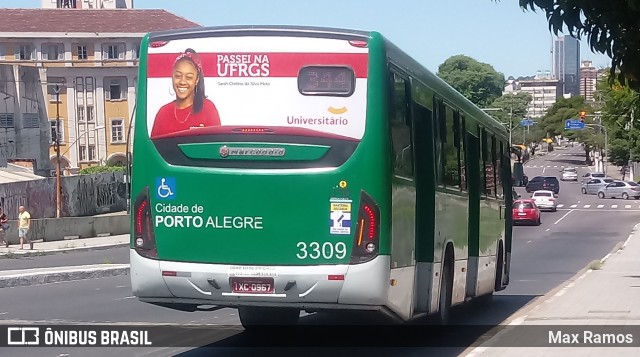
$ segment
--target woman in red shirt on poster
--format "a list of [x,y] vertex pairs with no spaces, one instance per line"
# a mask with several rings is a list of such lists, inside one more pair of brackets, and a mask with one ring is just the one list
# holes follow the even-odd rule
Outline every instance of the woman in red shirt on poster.
[[193,127],[221,126],[218,112],[213,102],[206,98],[202,65],[198,55],[193,49],[187,49],[184,53],[180,54],[174,62],[172,80],[176,96],[175,100],[162,106],[156,115],[151,134],[151,139],[161,136],[189,129]]

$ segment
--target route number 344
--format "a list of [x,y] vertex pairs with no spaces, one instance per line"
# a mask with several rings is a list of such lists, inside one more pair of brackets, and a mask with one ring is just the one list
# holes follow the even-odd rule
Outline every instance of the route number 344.
[[307,243],[303,242],[297,242],[298,253],[296,255],[298,259],[321,259],[319,258],[330,259],[334,258],[343,259],[346,255],[347,251],[345,242],[335,242],[337,243],[327,242],[322,243],[316,242]]

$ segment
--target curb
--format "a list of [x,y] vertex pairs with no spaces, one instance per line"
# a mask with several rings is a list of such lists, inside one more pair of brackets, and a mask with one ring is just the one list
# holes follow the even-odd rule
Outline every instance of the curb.
[[129,246],[131,242],[122,242],[124,243],[107,244],[76,247],[63,248],[44,250],[15,250],[7,252],[0,252],[0,259],[6,258],[7,255],[11,255],[23,257],[37,256],[68,252],[75,251],[73,252],[96,250],[114,248],[118,247]]
[[0,288],[37,285],[62,282],[80,280],[108,277],[123,275],[129,275],[130,267],[128,264],[119,264],[114,266],[110,266],[93,268],[87,268],[79,267],[75,269],[71,269],[55,271],[44,271],[29,273],[23,273],[12,275],[0,276]]

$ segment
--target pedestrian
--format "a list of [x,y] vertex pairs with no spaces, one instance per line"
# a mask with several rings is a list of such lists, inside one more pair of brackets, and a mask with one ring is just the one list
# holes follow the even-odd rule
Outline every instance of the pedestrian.
[[24,206],[19,206],[19,229],[20,249],[23,249],[24,240],[25,241],[30,244],[30,249],[33,250],[34,243],[28,238],[28,230],[29,232],[31,218],[29,213]]
[[0,208],[0,241],[1,239],[3,245],[8,248],[9,246],[9,241],[7,237],[7,233],[9,229],[8,219],[6,215],[3,211],[1,207]]

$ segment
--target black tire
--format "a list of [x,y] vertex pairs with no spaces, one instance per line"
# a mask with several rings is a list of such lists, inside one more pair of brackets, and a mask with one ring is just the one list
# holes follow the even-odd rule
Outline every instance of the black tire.
[[535,225],[538,226],[542,225],[541,224],[541,220],[539,217]]
[[496,266],[496,273],[495,278],[494,289],[495,291],[499,291],[503,290],[502,285],[502,280],[504,268],[504,254],[503,250],[502,245],[500,245],[498,251],[497,261]]
[[626,200],[630,199],[629,198],[629,195],[625,192],[622,193],[622,198]]
[[598,192],[598,197],[602,199],[606,198],[605,197],[604,193],[602,192]]
[[587,192],[586,188],[582,188],[582,190],[581,188],[582,194],[587,194]]
[[448,257],[445,257],[445,262],[442,270],[440,286],[440,290],[438,308],[438,314],[437,319],[439,324],[444,325],[448,325],[450,320],[451,305],[452,299],[453,263]]
[[278,325],[287,326],[296,325],[299,319],[300,313],[300,309],[284,308],[262,307],[246,306],[238,307],[239,317],[244,329],[259,328],[271,325]]

